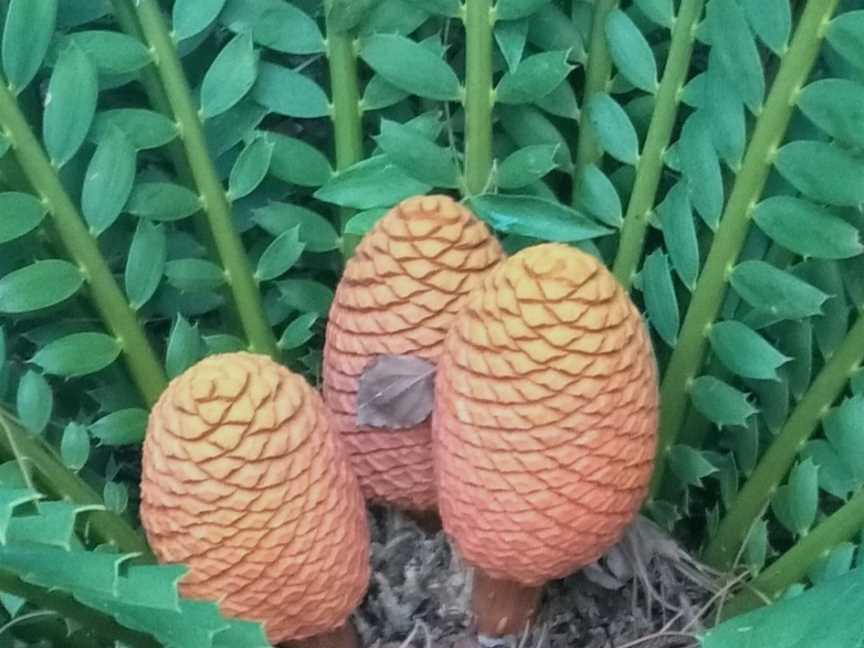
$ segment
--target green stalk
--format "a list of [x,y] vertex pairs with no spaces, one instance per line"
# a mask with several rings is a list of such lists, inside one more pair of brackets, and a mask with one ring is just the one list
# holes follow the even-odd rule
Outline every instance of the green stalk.
[[784,56],[773,85],[755,126],[752,138],[741,168],[735,178],[735,182],[682,326],[678,343],[671,356],[661,388],[661,407],[658,459],[651,487],[651,496],[658,494],[665,472],[666,456],[676,439],[685,415],[690,383],[695,377],[705,357],[708,333],[719,312],[727,287],[728,276],[738,257],[750,226],[751,212],[762,192],[778,147],[781,143],[793,111],[797,94],[808,76],[819,51],[825,25],[832,15],[838,0],[807,3],[788,50]]
[[[596,0],[593,12],[589,47],[587,57],[583,95],[583,101],[586,105],[592,95],[607,92],[612,68],[612,64],[607,45],[605,30],[608,14],[618,6],[619,0]],[[597,161],[603,155],[595,136],[588,123],[587,110],[582,110],[579,119],[579,132],[574,177],[577,181],[585,167]],[[578,203],[578,182],[574,182],[573,203]]]
[[481,193],[487,188],[492,170],[492,113],[494,98],[492,63],[493,31],[495,15],[491,0],[467,0],[464,6],[463,17],[466,33],[466,83],[464,104],[465,108],[466,129],[465,174],[464,181],[466,194],[471,195]]
[[787,587],[803,579],[811,567],[834,547],[841,543],[852,539],[864,526],[864,491],[859,491],[845,504],[826,519],[812,531],[801,539],[770,566],[752,581],[725,606],[722,613],[724,618],[729,618],[749,611],[779,597]]
[[801,447],[817,428],[822,418],[834,402],[842,393],[850,377],[864,361],[864,314],[861,315],[844,340],[825,365],[792,412],[782,429],[773,441],[728,510],[706,549],[704,558],[709,565],[721,570],[730,568],[741,545],[754,522],[763,510],[796,457]]
[[704,7],[704,0],[683,0],[672,32],[670,49],[662,79],[656,95],[655,107],[637,168],[633,189],[621,232],[618,250],[612,271],[621,284],[629,289],[641,258],[649,216],[653,207],[663,168],[663,155],[669,145],[678,110],[680,93],[688,73],[695,37],[695,27]]
[[237,313],[251,351],[277,356],[276,341],[264,311],[260,293],[248,258],[232,221],[230,203],[210,158],[199,114],[196,108],[177,52],[158,4],[155,0],[135,0],[133,9],[132,0],[114,0],[114,5],[128,12],[134,10],[147,44],[153,51],[156,69],[178,125],[188,161],[207,216],[214,243],[223,266]]
[[4,79],[0,79],[0,121],[13,144],[13,151],[30,184],[35,188],[50,214],[53,228],[70,258],[76,262],[87,282],[91,299],[110,332],[117,338],[123,350],[123,355],[132,378],[146,402],[150,404],[154,403],[166,385],[164,371],[135,314],[117,283],[96,242],[87,229],[76,207],[67,194],[56,172],[20,110]]

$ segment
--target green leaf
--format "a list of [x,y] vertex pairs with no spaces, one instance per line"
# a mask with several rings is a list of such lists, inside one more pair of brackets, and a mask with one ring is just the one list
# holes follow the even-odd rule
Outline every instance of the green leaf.
[[81,48],[88,56],[99,74],[106,75],[121,75],[134,72],[150,64],[152,59],[148,48],[137,39],[117,31],[108,31],[95,30],[91,31],[79,31],[68,35],[61,42],[61,47],[72,41]]
[[496,17],[501,20],[516,20],[534,14],[551,0],[498,0],[495,6],[496,12]]
[[[379,33],[409,35],[418,30],[420,26],[429,20],[430,16],[428,11],[414,3],[403,0],[380,0],[365,18],[358,30],[358,35],[363,36]],[[430,40],[437,41],[437,36],[433,36]]]
[[149,301],[158,287],[164,272],[167,253],[167,242],[165,232],[161,225],[154,224],[147,220],[140,220],[129,250],[124,279],[126,292],[132,307],[137,310]]
[[248,347],[247,343],[243,340],[236,336],[227,334],[217,334],[215,335],[205,336],[204,339],[207,349],[208,354],[232,353],[242,351],[246,351]]
[[791,18],[790,3],[786,0],[739,0],[749,22],[757,36],[771,49],[777,54],[781,56],[785,53],[791,30]]
[[327,17],[328,29],[337,32],[342,32],[350,30],[357,26],[381,0],[331,0],[328,5],[327,10]]
[[705,94],[700,111],[708,114],[707,124],[710,129],[712,142],[718,154],[733,170],[738,168],[743,157],[747,136],[744,106],[740,98],[730,90],[730,83],[722,66],[710,63],[718,56],[709,54],[709,69],[706,75]]
[[813,356],[813,327],[810,319],[791,319],[780,328],[783,333],[780,338],[785,353],[793,358],[787,367],[787,372],[789,376],[790,391],[796,399],[800,398],[809,386],[812,374]]
[[258,77],[253,90],[253,99],[273,112],[287,117],[304,118],[316,118],[328,116],[330,110],[327,96],[318,84],[311,78],[288,68],[270,63],[261,63]]
[[669,191],[663,201],[657,208],[657,212],[671,263],[682,282],[689,290],[693,291],[699,273],[700,259],[696,229],[689,198],[689,190],[684,182],[678,182]]
[[635,0],[635,4],[644,15],[650,20],[659,25],[667,28],[673,26],[675,17],[674,11],[673,0]]
[[192,258],[167,261],[165,268],[165,273],[169,284],[182,291],[197,292],[214,290],[222,286],[225,282],[225,274],[221,267],[210,261]]
[[[749,477],[756,465],[759,455],[759,419],[754,417],[749,419],[747,426],[737,428],[732,431],[734,438],[734,454],[737,464],[744,475]],[[783,384],[781,383],[773,382],[768,384]]]
[[33,371],[26,371],[19,384],[16,399],[16,406],[19,419],[26,429],[33,434],[38,435],[42,434],[50,421],[53,408],[53,393],[50,386],[46,380],[40,373]]
[[27,234],[37,228],[42,222],[46,213],[46,208],[40,201],[30,194],[15,192],[2,192],[0,196],[0,212],[3,216],[0,220],[0,245],[13,241]]
[[65,0],[59,4],[57,14],[57,26],[62,29],[67,29],[89,23],[97,20],[105,16],[110,12],[110,8],[106,0],[74,0],[71,2]]
[[421,8],[425,11],[438,15],[454,18],[460,16],[461,6],[460,0],[405,0],[410,4],[415,5]]
[[761,570],[765,564],[768,550],[768,524],[766,520],[758,520],[748,534],[744,547],[743,563],[756,572]]
[[285,329],[279,341],[278,345],[280,349],[287,350],[295,349],[301,347],[314,336],[313,326],[320,318],[319,314],[314,312],[308,312],[300,315],[291,322]]
[[90,429],[92,436],[99,440],[101,445],[114,446],[137,444],[143,441],[148,419],[148,411],[137,408],[129,408],[116,411],[91,424]]
[[684,484],[698,487],[702,487],[702,479],[717,472],[717,468],[704,457],[702,453],[688,446],[676,445],[669,449],[669,465],[675,474]]
[[790,359],[775,349],[771,344],[755,331],[746,325],[736,321],[727,321],[714,324],[709,335],[713,351],[720,361],[734,374],[747,378],[766,380],[778,380],[777,369],[790,360]]
[[755,308],[771,314],[776,320],[805,318],[820,314],[827,295],[791,274],[761,261],[746,261],[735,267],[730,277],[731,284],[741,298]]
[[315,187],[320,187],[329,181],[333,174],[332,167],[326,157],[316,149],[305,142],[288,136],[270,132],[266,135],[274,145],[270,169],[271,174],[283,181],[302,186]]
[[802,460],[810,459],[819,467],[819,486],[828,493],[841,499],[845,499],[860,486],[861,481],[855,477],[833,447],[823,439],[817,439],[806,444],[799,453]]
[[814,124],[833,138],[859,148],[864,148],[864,134],[859,126],[864,116],[864,84],[846,79],[821,79],[806,86],[801,92],[798,98],[798,107]]
[[663,340],[670,346],[676,345],[680,321],[680,314],[671,274],[667,258],[660,250],[656,250],[646,258],[641,274],[641,288],[644,296],[648,318],[654,328]]
[[765,90],[765,84],[761,58],[744,11],[737,0],[713,0],[708,6],[708,21],[712,45],[718,56],[718,61],[732,84],[737,88],[738,92],[751,111],[758,112],[762,104]]
[[287,272],[299,259],[305,247],[305,243],[300,240],[300,226],[298,225],[284,232],[269,244],[260,257],[255,274],[257,281],[267,281],[275,279]]
[[372,229],[377,222],[388,212],[384,209],[374,209],[354,214],[345,225],[344,232],[346,235],[363,236]]
[[151,110],[132,108],[123,108],[103,111],[98,113],[95,118],[89,135],[90,139],[96,142],[102,141],[111,129],[119,128],[134,147],[139,150],[157,148],[162,146],[174,140],[177,135],[177,128],[175,123],[160,113]]
[[175,378],[204,357],[204,344],[197,328],[192,326],[185,318],[179,315],[170,333],[166,353],[166,372],[170,378]]
[[844,575],[849,572],[852,567],[857,548],[856,545],[850,542],[844,542],[833,548],[828,554],[817,561],[814,564],[808,571],[808,577],[813,584],[816,585],[827,582]]
[[658,87],[656,63],[652,49],[640,30],[633,22],[628,15],[619,9],[615,9],[609,13],[605,27],[605,31],[610,55],[620,74],[632,85],[649,93],[655,93]]
[[299,55],[320,53],[326,51],[324,39],[316,22],[309,14],[286,2],[280,2],[264,10],[252,26],[252,35],[256,43],[268,48],[282,53]]
[[128,491],[125,483],[119,482],[107,481],[103,488],[103,499],[106,509],[111,512],[118,514],[122,514],[126,510],[128,503]]
[[208,119],[222,114],[237,104],[255,85],[258,74],[258,56],[254,49],[251,34],[241,33],[234,37],[219,53],[204,76],[201,89],[201,111],[203,116]]
[[691,400],[696,409],[708,419],[719,426],[745,426],[749,417],[758,411],[750,403],[744,393],[732,387],[725,382],[712,376],[702,376],[695,379],[690,389]]
[[61,442],[61,455],[64,463],[71,469],[76,471],[82,468],[86,463],[90,454],[90,440],[86,428],[78,423],[72,422],[67,425],[64,431]]
[[818,508],[818,468],[811,460],[807,459],[795,466],[791,471],[787,486],[779,489],[772,503],[772,509],[787,529],[797,535],[805,534],[813,524]]
[[60,260],[42,260],[12,272],[0,279],[0,314],[18,314],[41,310],[59,304],[75,295],[83,283],[83,276],[76,266],[68,262]]
[[229,193],[232,200],[241,198],[249,194],[257,188],[267,175],[273,154],[274,144],[264,136],[260,135],[254,138],[244,149],[238,157],[231,171],[229,179]]
[[113,363],[119,355],[121,350],[120,343],[115,338],[101,333],[86,332],[65,336],[49,343],[35,354],[31,361],[47,373],[67,377],[77,377],[91,374],[101,370]]
[[212,25],[217,19],[227,0],[176,0],[172,10],[172,26],[174,39],[178,41],[198,35]]
[[7,347],[5,330],[3,326],[0,326],[0,377],[2,379],[3,369],[7,361]]
[[775,241],[789,250],[805,257],[829,259],[841,259],[856,256],[864,252],[858,229],[851,225],[828,209],[805,200],[788,196],[773,196],[758,204],[753,213],[753,218],[762,230]]
[[570,17],[561,10],[556,4],[546,3],[542,8],[527,19],[529,24],[528,41],[542,51],[561,50],[569,50],[570,54],[569,59],[573,62],[585,63],[586,55],[583,36],[579,28]]
[[589,99],[586,107],[588,122],[596,134],[599,142],[604,151],[617,160],[626,164],[636,164],[639,157],[639,143],[635,128],[626,113],[613,98],[605,94],[595,94]]
[[335,175],[314,194],[317,199],[343,206],[359,209],[370,209],[378,207],[389,207],[408,197],[427,193],[432,187],[410,177],[396,165],[386,155],[378,155],[359,162]]
[[391,84],[409,93],[426,98],[446,101],[460,99],[461,89],[457,76],[445,61],[425,47],[403,36],[394,34],[375,34],[360,41],[359,55],[369,66]]
[[846,12],[839,15],[832,20],[826,35],[827,40],[833,48],[852,64],[860,69],[864,69],[864,10]]
[[828,143],[816,141],[796,141],[785,145],[778,151],[775,165],[780,174],[801,193],[817,202],[841,206],[856,206],[864,202],[864,183],[859,182],[864,173],[864,156],[856,154]]
[[244,137],[258,126],[268,113],[267,109],[259,105],[247,97],[232,108],[216,117],[207,120],[204,124],[205,136],[207,140],[208,149],[214,158],[218,158],[242,141]]
[[62,50],[50,79],[47,92],[43,120],[43,139],[46,150],[54,166],[61,167],[73,157],[83,143],[91,126],[96,109],[98,90],[96,72],[89,58],[80,47],[73,43]]
[[9,488],[4,485],[0,490],[0,540],[4,545],[7,541],[7,532],[9,524],[13,519],[13,515],[16,508],[24,504],[38,500],[42,495],[29,489],[21,488]]
[[710,130],[707,123],[709,114],[701,111],[691,116],[685,123],[678,141],[678,153],[682,172],[686,178],[692,203],[704,222],[713,230],[717,229],[723,208],[724,200],[723,180],[719,161],[711,140]]
[[859,482],[864,480],[864,437],[861,433],[861,424],[864,419],[864,398],[858,396],[844,400],[840,406],[833,409],[823,421],[823,427],[826,436],[837,453],[844,465]]
[[175,221],[187,218],[201,209],[201,204],[197,195],[185,187],[167,182],[143,182],[135,185],[126,206],[125,211],[138,217],[156,221]]
[[89,163],[84,181],[81,200],[81,209],[93,235],[98,236],[114,224],[130,195],[135,179],[137,157],[135,149],[120,129],[113,127],[106,131]]
[[309,279],[288,279],[277,284],[283,301],[292,308],[304,313],[315,313],[321,317],[326,317],[334,296],[333,290],[322,283]]
[[496,22],[494,29],[494,35],[499,49],[507,64],[508,69],[511,73],[515,70],[522,58],[527,40],[527,36],[530,24],[528,20],[519,20],[517,21],[502,21]]
[[278,202],[273,202],[266,206],[255,210],[253,221],[274,236],[279,236],[290,230],[299,229],[299,240],[304,244],[307,251],[314,252],[327,252],[337,249],[339,245],[339,236],[332,224],[325,218],[319,214],[307,208],[301,206]]
[[552,51],[539,53],[522,60],[512,72],[505,72],[496,89],[496,100],[502,103],[509,103],[516,104],[533,102],[539,98],[549,94],[561,84],[573,68],[567,63],[568,51]]
[[498,231],[547,241],[566,242],[577,242],[608,234],[611,230],[591,220],[585,215],[558,202],[532,196],[516,195],[481,194],[473,196],[467,201],[470,208],[476,215]]
[[600,221],[615,228],[619,228],[623,222],[623,212],[620,198],[615,187],[605,174],[595,164],[590,164],[583,169],[578,180],[578,192],[577,196],[580,207]]
[[456,165],[451,150],[435,144],[414,129],[399,123],[383,119],[381,123],[381,132],[375,139],[377,143],[392,161],[410,176],[424,183],[432,186],[454,188],[458,186]]
[[570,81],[566,78],[550,93],[533,101],[534,105],[551,114],[566,119],[574,120],[578,119],[580,114],[576,96]]
[[378,110],[392,106],[400,102],[409,96],[409,94],[386,81],[380,76],[375,74],[366,85],[361,103],[364,110],[369,111]]
[[555,161],[557,146],[546,144],[539,144],[526,146],[515,151],[501,162],[497,170],[496,180],[499,187],[505,189],[517,189],[531,184],[542,178],[558,166]]
[[57,0],[44,0],[37,2],[30,0],[9,0],[2,40],[2,67],[7,82],[14,91],[18,92],[27,86],[37,74],[44,60],[54,33],[57,14]]

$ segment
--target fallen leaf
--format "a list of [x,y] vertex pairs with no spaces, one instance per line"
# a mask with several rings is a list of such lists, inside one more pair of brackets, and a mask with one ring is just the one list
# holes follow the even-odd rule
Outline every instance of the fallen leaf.
[[423,421],[431,414],[434,401],[434,387],[435,365],[425,360],[409,356],[385,355],[378,357],[367,366],[359,380],[357,418],[358,425],[382,428],[401,429],[412,427]]

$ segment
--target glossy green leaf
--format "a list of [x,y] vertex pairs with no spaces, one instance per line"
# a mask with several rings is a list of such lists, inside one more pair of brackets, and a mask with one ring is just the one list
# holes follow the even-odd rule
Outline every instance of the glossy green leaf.
[[458,79],[446,62],[425,47],[403,36],[394,34],[376,34],[363,39],[360,44],[359,54],[369,66],[391,84],[409,93],[430,99],[445,100],[458,100],[461,94],[461,90]]
[[13,241],[27,234],[37,228],[42,222],[46,213],[46,208],[40,201],[30,194],[15,192],[2,192],[0,196],[0,234],[0,245]]
[[327,96],[319,85],[312,79],[298,72],[282,66],[270,63],[261,63],[258,77],[253,90],[253,98],[272,112],[289,117],[302,118],[317,118],[329,115],[329,104]]
[[864,251],[858,230],[828,209],[805,200],[788,196],[774,196],[760,203],[753,212],[753,218],[762,230],[775,241],[789,250],[805,257],[829,259],[840,259],[852,257],[860,254]]
[[95,142],[101,142],[112,128],[119,128],[134,147],[139,150],[155,148],[160,147],[174,140],[177,135],[177,128],[175,123],[162,114],[151,110],[135,108],[122,108],[103,111],[98,113],[95,118],[89,136]]
[[187,218],[201,209],[201,204],[197,195],[185,187],[167,182],[143,182],[136,185],[133,189],[125,209],[129,213],[142,218],[157,221],[175,221]]
[[547,241],[568,242],[577,242],[602,236],[612,231],[593,221],[583,214],[560,203],[538,197],[521,195],[479,194],[471,197],[467,202],[469,206],[476,215],[498,231]]
[[828,143],[817,141],[794,141],[779,149],[775,162],[775,166],[782,176],[803,194],[817,202],[841,206],[856,206],[864,202],[864,183],[859,182],[864,173],[864,155],[857,154]]
[[61,41],[62,46],[72,41],[81,48],[88,56],[99,74],[106,75],[121,75],[134,72],[150,64],[153,60],[147,47],[137,39],[118,31],[110,31],[95,30],[74,32]]
[[734,438],[734,454],[737,464],[744,475],[749,477],[757,463],[759,455],[759,418],[752,417],[748,421],[748,425],[737,428],[732,431]]
[[47,92],[43,120],[43,142],[53,165],[59,167],[67,163],[81,147],[91,126],[96,109],[98,90],[96,72],[89,58],[80,47],[73,43],[62,50],[50,79]]
[[2,40],[2,62],[3,72],[7,82],[15,91],[20,91],[32,81],[43,63],[54,33],[58,7],[58,0],[44,0],[37,2],[30,0],[9,0]]
[[126,509],[128,504],[128,490],[124,482],[119,482],[107,481],[103,488],[103,501],[107,510],[114,513],[119,514],[123,513]]
[[756,413],[756,409],[751,405],[744,393],[732,387],[725,382],[712,376],[701,376],[693,381],[690,391],[691,398],[694,406],[706,418],[719,426],[745,426],[749,417]]
[[221,50],[204,76],[201,89],[201,110],[204,118],[212,118],[225,112],[237,104],[255,85],[258,74],[258,56],[254,49],[251,34],[241,33],[236,36]]
[[457,170],[452,150],[437,145],[410,127],[386,119],[381,121],[381,131],[375,140],[390,160],[410,176],[426,184],[437,187],[453,188],[458,187]]
[[778,380],[777,370],[790,359],[778,351],[763,337],[746,325],[736,321],[724,321],[713,325],[709,336],[714,353],[723,364],[735,374],[747,378],[766,380]]
[[[429,11],[419,2],[412,2],[404,0],[379,0],[363,21],[358,30],[358,35],[363,36],[380,33],[389,34],[399,34],[408,36],[418,30],[430,17]],[[432,38],[437,41],[437,36]]]
[[673,25],[675,17],[673,0],[635,0],[635,5],[649,19],[660,26],[669,27]]
[[709,55],[709,68],[706,77],[704,100],[701,105],[701,112],[708,113],[707,126],[710,130],[712,143],[719,156],[734,170],[738,168],[744,155],[747,135],[744,106],[739,96],[730,90],[730,82],[721,65],[712,63],[718,54],[713,53]]
[[384,209],[375,209],[361,212],[352,216],[345,226],[344,231],[345,235],[363,236],[372,229],[375,225],[388,211]]
[[699,487],[702,486],[702,479],[717,472],[717,468],[704,457],[702,453],[688,446],[676,445],[669,449],[668,457],[670,468],[683,484]]
[[780,521],[789,531],[799,535],[807,532],[814,522],[818,507],[818,467],[809,459],[798,464],[792,469],[787,485],[778,489],[777,493],[772,501],[772,509]]
[[768,312],[778,320],[787,319],[800,319],[819,314],[827,297],[824,293],[791,274],[762,261],[746,261],[735,267],[730,277],[731,284],[740,297],[753,307]]
[[861,433],[861,426],[864,419],[864,398],[857,396],[843,401],[840,406],[833,409],[823,421],[823,427],[826,436],[843,463],[854,477],[860,481],[864,481],[864,437]]
[[743,8],[737,0],[713,0],[708,5],[708,21],[712,45],[718,56],[718,60],[727,76],[751,111],[757,112],[762,104],[765,91],[765,83],[761,58]]
[[145,409],[133,408],[128,408],[113,412],[90,425],[90,433],[97,439],[101,445],[116,446],[137,444],[143,441],[149,414]]
[[300,226],[296,226],[284,232],[269,244],[260,257],[255,274],[256,279],[260,281],[267,281],[275,279],[287,272],[299,259],[305,247],[305,243],[300,240]]
[[41,310],[59,304],[75,295],[83,283],[83,277],[77,266],[63,260],[42,260],[12,272],[0,279],[0,314],[18,314]]
[[577,197],[580,207],[600,221],[615,228],[620,227],[623,222],[623,212],[621,200],[615,187],[605,174],[594,164],[590,164],[583,169],[578,181],[578,192]]
[[427,193],[432,187],[409,176],[390,160],[388,156],[380,155],[359,162],[334,176],[314,194],[317,199],[339,205],[361,209],[369,209],[377,207],[389,207],[408,197]]
[[137,156],[136,150],[119,128],[113,127],[106,131],[89,163],[84,181],[81,200],[82,212],[92,234],[98,236],[114,224],[128,200],[135,180]]
[[864,117],[864,84],[846,79],[821,79],[807,85],[801,92],[798,98],[798,107],[812,122],[833,138],[859,148],[864,148],[864,133],[860,127],[861,122]]
[[252,34],[255,42],[270,49],[288,54],[316,54],[325,51],[324,40],[316,21],[307,13],[287,2],[280,2],[267,8],[254,23]]
[[282,300],[293,309],[305,313],[315,313],[321,317],[326,317],[334,296],[333,290],[322,283],[309,279],[289,279],[281,281],[278,285]]
[[570,149],[567,141],[555,125],[544,115],[534,107],[525,105],[500,105],[498,109],[502,125],[507,134],[520,148],[532,145],[543,144],[556,145],[556,161],[563,170],[568,171],[572,169],[572,162]]
[[102,333],[84,332],[63,337],[49,343],[34,355],[31,362],[42,368],[47,373],[67,377],[76,377],[88,375],[101,370],[112,364],[120,354],[121,348],[117,339]]
[[644,296],[648,318],[654,328],[660,336],[668,345],[672,346],[676,345],[680,321],[680,314],[671,274],[667,258],[661,251],[656,250],[646,258],[641,274],[641,288]]
[[172,27],[174,39],[178,41],[198,35],[212,25],[217,19],[227,0],[176,0],[172,9]]
[[831,22],[826,35],[827,40],[833,48],[852,64],[860,69],[864,69],[864,10],[856,10],[843,13],[834,18]]
[[225,112],[205,122],[204,127],[208,148],[214,158],[218,158],[243,140],[248,133],[257,128],[268,113],[267,109],[259,105],[247,96],[247,97]]
[[534,105],[551,114],[566,119],[575,120],[579,118],[580,112],[576,96],[571,83],[569,79],[565,79],[551,92],[535,100]]
[[266,135],[274,145],[271,162],[270,171],[273,175],[283,181],[302,186],[319,187],[328,182],[333,174],[332,167],[326,157],[316,149],[305,142],[291,137],[271,132]]
[[505,60],[509,71],[513,72],[516,68],[522,59],[525,48],[529,26],[529,20],[520,20],[516,21],[500,21],[495,24],[494,33],[495,38],[498,48]]
[[285,329],[279,341],[278,345],[280,349],[287,350],[295,349],[301,347],[314,336],[313,326],[320,318],[319,314],[314,312],[308,312],[300,315],[293,320]]
[[53,393],[50,386],[46,380],[40,373],[33,371],[27,371],[22,377],[18,387],[16,398],[16,407],[19,419],[26,429],[33,434],[39,435],[43,433],[51,418],[53,407]]
[[496,10],[496,17],[501,20],[514,20],[528,16],[535,13],[551,1],[549,0],[498,0],[495,6]]
[[693,291],[699,271],[700,258],[696,227],[690,204],[689,190],[684,182],[678,182],[669,191],[663,201],[657,208],[657,212],[666,245],[672,265],[682,282],[689,290]]
[[656,92],[658,85],[656,63],[652,49],[642,33],[626,13],[617,8],[608,14],[605,30],[610,55],[620,74],[633,86],[650,93]]
[[824,357],[829,358],[845,339],[849,326],[849,306],[846,295],[842,273],[838,262],[827,260],[811,260],[801,264],[795,268],[796,275],[829,296],[823,306],[823,315],[813,319],[814,332],[820,351]]
[[583,36],[575,22],[554,3],[546,3],[542,8],[527,19],[529,23],[528,41],[542,51],[566,50],[570,52],[569,61],[585,63],[586,55]]
[[362,100],[362,105],[364,110],[369,111],[378,110],[392,106],[407,98],[409,94],[386,81],[381,76],[376,74],[370,80],[366,85]]
[[176,377],[201,359],[204,354],[204,344],[196,325],[192,326],[186,319],[180,316],[175,322],[169,337],[166,353],[165,369],[169,377]]
[[712,230],[716,230],[721,216],[724,202],[724,193],[723,180],[719,161],[711,140],[710,131],[707,124],[707,113],[700,112],[691,116],[685,123],[678,142],[678,152],[681,170],[685,177],[689,188],[690,199],[694,207],[704,221]]
[[791,31],[791,16],[790,3],[786,0],[739,0],[749,22],[757,36],[778,55],[784,55]]
[[229,179],[229,193],[231,198],[235,200],[246,196],[256,189],[265,178],[270,167],[274,146],[270,140],[263,136],[257,136],[247,145],[238,157],[231,171]]
[[132,307],[137,310],[149,301],[158,287],[164,272],[167,252],[167,242],[164,227],[146,220],[140,220],[130,247],[124,275],[126,292]]
[[860,480],[855,477],[833,447],[826,441],[822,439],[817,439],[806,444],[799,453],[802,460],[811,460],[819,469],[818,477],[820,489],[838,498],[845,499],[860,486]]
[[522,60],[512,72],[508,71],[503,76],[496,89],[496,100],[502,103],[529,103],[550,93],[563,82],[573,67],[567,63],[568,51],[552,51],[536,54]]
[[210,261],[202,259],[189,258],[168,261],[165,266],[165,273],[168,283],[181,291],[196,292],[214,290],[222,286],[225,282],[225,273],[221,267]]
[[634,127],[626,113],[613,98],[605,94],[596,94],[589,99],[586,108],[588,121],[596,135],[601,146],[607,154],[626,164],[634,164],[638,161],[639,153],[639,141]]
[[253,221],[274,236],[279,236],[290,230],[298,228],[299,240],[304,244],[307,251],[314,252],[326,252],[337,249],[339,244],[339,239],[337,231],[329,221],[319,214],[305,207],[287,203],[273,202],[266,206],[255,210]]
[[532,145],[516,150],[501,162],[497,169],[496,181],[499,187],[505,189],[517,189],[528,185],[542,178],[557,167],[555,160],[557,146],[548,144]]
[[66,466],[73,470],[78,470],[86,464],[90,454],[90,441],[89,436],[85,427],[75,422],[70,422],[65,429],[61,441],[61,456]]

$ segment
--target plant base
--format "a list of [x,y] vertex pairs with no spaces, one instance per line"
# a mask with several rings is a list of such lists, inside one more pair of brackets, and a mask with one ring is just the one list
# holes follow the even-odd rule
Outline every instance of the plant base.
[[527,586],[521,583],[493,578],[475,568],[472,595],[472,605],[474,616],[474,627],[479,635],[498,637],[513,635],[521,635],[532,623],[540,605],[542,586]]
[[428,534],[433,535],[442,530],[442,521],[436,510],[429,511],[406,511],[405,514],[407,518],[411,520],[423,531]]
[[349,621],[339,628],[330,632],[300,640],[281,643],[279,648],[361,648],[359,639],[356,629],[353,624]]

